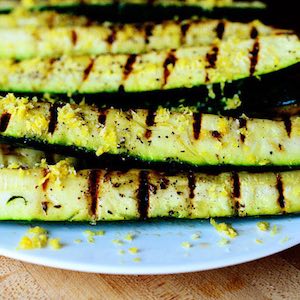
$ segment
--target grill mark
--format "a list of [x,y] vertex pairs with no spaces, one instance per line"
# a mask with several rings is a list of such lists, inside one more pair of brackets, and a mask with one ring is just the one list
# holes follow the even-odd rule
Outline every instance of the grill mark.
[[257,38],[259,34],[257,29],[254,25],[251,30],[250,35],[251,39],[256,39]]
[[195,174],[193,172],[189,172],[188,177],[188,184],[190,192],[189,194],[189,198],[192,199],[195,197],[195,193],[194,193],[196,186],[196,181]]
[[155,25],[153,24],[155,23],[147,23],[145,26],[145,30],[144,28],[145,34],[145,43],[148,44],[150,43],[150,38],[153,34],[153,30]]
[[98,201],[99,183],[100,179],[100,171],[98,170],[91,170],[89,176],[89,182],[88,187],[89,185],[89,193],[91,196],[91,208],[90,208],[92,216],[95,218],[96,218]]
[[58,121],[58,108],[62,106],[63,105],[57,104],[59,103],[54,103],[50,108],[50,114],[49,118],[50,118],[48,126],[48,133],[53,134],[56,129],[56,128]]
[[194,113],[193,116],[194,121],[193,124],[193,131],[195,140],[198,140],[200,136],[201,128],[202,114],[198,112],[199,113]]
[[241,197],[240,190],[240,180],[239,175],[237,172],[233,172],[232,175],[232,187],[233,185],[232,196],[234,201],[234,205],[235,215],[239,215],[240,203],[240,195]]
[[[212,69],[216,68],[216,64],[218,56],[219,50],[220,49],[216,46],[213,46],[213,47],[209,53],[207,53],[206,58],[207,63],[206,68],[208,71],[208,69]],[[207,71],[206,76],[205,81],[208,82],[209,82],[209,75]]]
[[215,31],[219,40],[222,40],[224,35],[225,29],[225,23],[222,19],[217,25]]
[[[146,125],[149,127],[156,125],[155,124],[156,111],[154,110],[150,109],[149,108],[148,113],[146,120]],[[151,129],[147,129],[145,135],[146,139],[149,139],[150,138],[152,134],[152,130]]]
[[137,57],[137,55],[133,54],[131,55],[129,55],[125,65],[124,67],[123,74],[123,78],[125,81],[133,70],[133,67]]
[[106,40],[109,45],[111,45],[115,42],[116,38],[116,32],[117,34],[115,26],[111,25],[112,26],[109,26],[110,31],[111,29],[111,33],[109,35]]
[[[239,127],[240,129],[245,128],[247,131],[247,120],[243,118],[240,118],[238,119],[239,123]],[[242,143],[244,143],[246,138],[246,136],[244,134],[240,133],[240,139]]]
[[100,110],[99,112],[98,121],[104,128],[106,124],[107,110]]
[[77,34],[75,30],[72,30],[71,33],[71,40],[74,47],[77,43],[78,38]]
[[186,36],[189,29],[191,25],[191,23],[182,23],[180,28],[181,30],[181,44],[184,44],[185,42]]
[[0,132],[5,132],[8,126],[11,116],[11,114],[10,113],[6,113],[6,112],[2,114],[0,120]]
[[170,182],[169,179],[168,179],[164,177],[163,176],[160,180],[160,188],[164,190],[167,189]]
[[[45,178],[47,179],[42,183],[42,190],[45,192],[47,190],[49,181],[49,178]],[[49,174],[49,170],[48,169],[44,169],[43,172],[43,178],[44,178]]]
[[169,77],[171,72],[170,71],[168,67],[171,65],[174,69],[174,67],[176,63],[177,59],[174,52],[175,52],[175,50],[171,50],[168,55],[163,64],[164,71],[163,74],[164,78],[163,85],[164,86],[167,84],[168,80]]
[[276,187],[278,191],[278,204],[279,204],[281,209],[284,210],[285,208],[285,201],[283,185],[282,178],[280,174],[276,174],[278,175],[276,176],[277,182]]
[[291,135],[292,128],[292,124],[291,120],[288,116],[284,116],[283,120],[286,132],[287,132],[288,137],[292,136]]
[[253,76],[256,70],[256,68],[258,61],[258,56],[260,48],[259,42],[257,38],[256,41],[255,41],[252,49],[249,53],[250,59],[250,67],[249,72],[250,76]]
[[49,202],[45,201],[41,203],[43,211],[47,214],[48,208],[48,206]]
[[92,70],[95,60],[96,59],[92,58],[91,57],[90,62],[89,64],[84,71],[83,76],[83,81],[86,81],[89,75]]
[[139,175],[139,185],[137,193],[138,207],[138,209],[140,217],[141,220],[145,220],[148,218],[149,198],[149,183],[148,178],[149,172],[145,171],[141,171]]
[[221,140],[222,136],[222,134],[218,131],[212,131],[211,133],[212,137],[217,138],[215,139]]

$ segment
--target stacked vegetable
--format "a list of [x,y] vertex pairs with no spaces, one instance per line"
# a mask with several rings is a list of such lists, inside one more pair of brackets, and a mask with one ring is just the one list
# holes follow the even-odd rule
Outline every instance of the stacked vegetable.
[[[3,167],[0,171],[0,220],[93,221],[129,220],[164,217],[191,218],[270,215],[300,212],[300,173],[297,169],[300,165],[299,67],[300,57],[300,41],[294,30],[274,28],[259,21],[230,21],[226,19],[200,19],[204,15],[214,16],[223,13],[255,15],[267,11],[266,5],[258,1],[250,2],[226,0],[162,1],[74,1],[34,0],[21,3],[2,1],[1,8],[12,12],[0,15],[0,90],[3,94],[0,99],[0,137],[3,144],[0,159]],[[159,11],[164,15],[197,13],[198,17],[150,21]],[[142,23],[132,23],[128,11],[136,11],[148,20]],[[122,21],[112,23],[112,15]]]

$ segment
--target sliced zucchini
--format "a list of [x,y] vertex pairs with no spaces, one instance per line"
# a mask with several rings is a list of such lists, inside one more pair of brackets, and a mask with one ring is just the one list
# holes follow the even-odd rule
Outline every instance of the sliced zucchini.
[[212,9],[216,7],[245,8],[265,8],[266,4],[261,1],[252,1],[226,0],[157,0],[153,1],[143,0],[122,0],[118,1],[112,0],[83,0],[85,1],[77,0],[21,0],[22,4],[27,8],[34,9],[42,9],[54,7],[75,7],[87,5],[97,6],[101,7],[114,6],[118,6],[121,8],[128,5],[141,6],[151,6],[168,8],[169,7],[198,7],[203,9],[208,10]]
[[[89,26],[95,23],[88,18],[84,16],[77,16],[69,14],[60,14],[53,11],[33,12],[28,11],[23,9],[16,9],[12,13],[0,15],[0,27],[3,31],[3,29],[22,28],[25,32],[28,30],[34,32],[34,30],[29,28],[49,27],[50,28],[55,27],[78,26]],[[14,34],[14,31],[11,31],[11,34]]]
[[73,93],[92,93],[124,91],[129,92],[137,92],[157,90],[163,90],[192,87],[215,83],[232,81],[250,76],[256,76],[276,71],[300,62],[300,41],[296,35],[279,35],[246,40],[245,41],[233,40],[216,42],[213,46],[192,47],[175,50],[165,50],[137,55],[127,55],[121,54],[115,55],[85,56],[71,57],[67,56],[57,59],[46,59],[36,58],[22,61],[8,60],[0,60],[0,91],[27,92]]
[[[134,24],[115,24],[106,22],[97,26],[81,27],[80,23],[88,22],[88,20],[47,12],[43,12],[40,17],[36,16],[40,21],[29,15],[28,19],[16,17],[13,19],[11,28],[0,28],[0,38],[2,47],[0,49],[0,58],[10,58],[23,59],[37,57],[59,57],[65,54],[70,55],[95,55],[111,53],[120,54],[140,54],[154,50],[177,49],[181,47],[204,46],[213,45],[217,39],[227,41],[231,38],[242,40],[256,39],[258,36],[281,35],[292,33],[288,31],[267,26],[257,21],[246,23],[231,22],[223,20],[202,20],[166,21],[159,24],[152,23]],[[0,25],[9,16],[0,17]],[[53,25],[45,28],[49,22]],[[35,22],[42,25],[34,25]],[[73,22],[76,26],[70,26]]]
[[111,109],[101,110],[94,106],[60,103],[40,102],[35,99],[31,101],[26,98],[16,98],[10,94],[0,100],[0,130],[2,139],[8,141],[18,140],[37,146],[42,144],[73,148],[79,151],[95,153],[99,156],[106,153],[117,155],[127,155],[147,161],[156,161],[160,162],[171,161],[183,162],[194,165],[232,165],[251,166],[274,165],[285,166],[300,165],[300,116],[295,116],[278,120],[235,118],[189,112],[178,112],[160,108],[156,111],[141,109],[125,111],[118,109]]
[[[35,167],[41,163],[44,158],[49,164],[54,164],[66,158],[64,156],[50,152],[46,152],[32,149],[16,147],[6,144],[0,144],[0,168],[8,168],[15,169],[20,167],[23,168],[31,168]],[[75,159],[68,158],[71,164],[78,165]]]
[[54,221],[112,221],[162,218],[166,217],[192,219],[215,217],[274,215],[300,213],[300,171],[291,171],[279,173],[222,173],[218,175],[212,175],[193,173],[174,175],[144,170],[131,170],[126,172],[98,170],[84,170],[77,173],[65,164],[60,164],[43,169],[36,168],[23,171],[7,169],[0,169],[0,220],[31,220]]

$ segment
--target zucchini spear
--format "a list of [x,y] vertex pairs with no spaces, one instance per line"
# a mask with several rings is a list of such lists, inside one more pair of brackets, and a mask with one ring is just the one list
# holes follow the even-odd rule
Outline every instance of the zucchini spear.
[[226,41],[232,38],[243,40],[265,36],[292,33],[286,30],[277,29],[264,25],[258,21],[247,23],[232,22],[223,20],[203,20],[166,21],[161,23],[123,24],[104,23],[92,26],[81,26],[89,21],[84,18],[57,14],[49,12],[42,12],[40,16],[36,13],[32,15],[18,17],[15,13],[10,16],[0,16],[0,37],[1,43],[0,58],[10,58],[23,59],[37,57],[58,57],[64,55],[95,55],[111,53],[120,54],[140,54],[154,50],[177,49],[181,47],[202,46],[213,45],[217,39]]
[[243,172],[239,173],[224,173],[217,175],[212,175],[193,173],[173,175],[143,170],[131,170],[126,172],[98,170],[84,170],[77,173],[63,161],[53,167],[22,170],[0,169],[0,220],[13,220],[72,221],[111,221],[159,218],[166,217],[191,219],[217,217],[276,215],[300,212],[300,171],[293,171],[278,173],[271,173],[251,174]]
[[96,56],[63,57],[58,59],[46,59],[36,58],[22,61],[0,60],[0,90],[18,92],[81,93],[110,93],[119,91],[136,92],[194,87],[209,84],[226,82],[243,78],[270,73],[300,62],[300,41],[296,35],[279,35],[241,41],[237,40],[221,41],[211,46],[181,48],[176,50],[165,50],[137,55],[111,54]]
[[106,154],[121,155],[135,157],[142,160],[153,162],[177,161],[193,165],[220,165],[253,166],[271,165],[284,166],[300,166],[300,116],[294,116],[290,118],[286,117],[282,120],[250,119],[245,117],[237,118],[225,117],[217,115],[194,113],[187,111],[182,113],[161,108],[154,110],[141,109],[125,111],[118,109],[100,109],[95,106],[45,102],[23,98],[16,98],[10,93],[7,97],[0,99],[0,136],[5,141],[25,142],[29,145],[39,146],[43,145],[56,147],[67,150],[69,146],[78,151],[88,152],[99,155]]

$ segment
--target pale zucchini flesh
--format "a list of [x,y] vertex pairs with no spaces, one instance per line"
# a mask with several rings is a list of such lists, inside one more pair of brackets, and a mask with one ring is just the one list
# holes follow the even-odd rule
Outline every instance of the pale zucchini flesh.
[[63,177],[57,179],[57,170],[53,173],[52,167],[44,169],[39,168],[23,170],[0,169],[0,220],[13,220],[72,221],[113,221],[145,219],[170,217],[175,218],[196,219],[214,217],[220,217],[276,215],[296,213],[300,213],[300,192],[299,188],[300,176],[300,171],[291,171],[279,173],[222,173],[218,175],[211,175],[196,173],[173,175],[143,170],[131,170],[127,172],[98,170],[86,170],[78,172],[65,172]]
[[93,93],[125,91],[130,92],[136,92],[182,88],[186,88],[241,79],[251,76],[257,76],[273,72],[298,63],[300,59],[300,41],[296,35],[279,35],[241,41],[237,40],[221,41],[212,46],[190,47],[173,50],[167,50],[155,51],[139,55],[111,54],[96,56],[83,56],[73,57],[65,56],[58,59],[47,59],[35,58],[21,61],[9,60],[1,60],[0,67],[0,90],[4,91],[25,92],[74,93]]
[[295,116],[281,120],[256,119],[224,117],[217,115],[194,113],[187,111],[183,113],[161,108],[154,111],[143,109],[125,111],[118,109],[110,109],[102,110],[94,106],[82,104],[53,104],[49,102],[30,101],[26,98],[16,98],[11,94],[0,100],[0,113],[1,117],[0,128],[2,139],[14,139],[52,145],[59,145],[93,153],[99,156],[106,153],[116,155],[128,155],[142,160],[164,162],[169,160],[195,165],[223,165],[256,166],[270,165],[283,166],[295,166],[300,165],[300,116]]
[[[142,54],[153,50],[176,49],[182,47],[205,46],[213,45],[217,39],[227,41],[232,38],[242,40],[255,39],[260,36],[283,35],[291,32],[281,29],[277,29],[264,25],[258,21],[247,23],[232,22],[223,20],[202,20],[167,21],[160,23],[124,24],[115,24],[107,22],[102,24],[91,26],[81,26],[80,22],[85,23],[89,20],[61,15],[49,12],[42,12],[40,16],[40,25],[33,25],[38,17],[37,13],[27,18],[19,17],[12,13],[12,21],[11,28],[7,22],[8,16],[0,16],[0,37],[1,43],[0,58],[6,58],[25,59],[37,57],[59,57],[63,55],[77,56],[81,55],[120,54]],[[7,25],[2,25],[1,20]],[[51,26],[47,25],[47,19]]]

